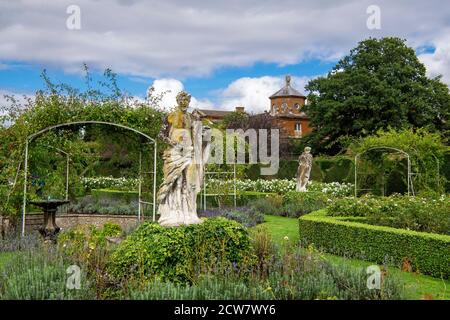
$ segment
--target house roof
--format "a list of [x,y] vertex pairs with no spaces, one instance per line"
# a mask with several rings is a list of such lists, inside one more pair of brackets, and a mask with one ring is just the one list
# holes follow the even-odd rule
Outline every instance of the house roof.
[[218,118],[222,118],[226,115],[232,112],[232,111],[217,110],[205,109],[197,109],[202,116],[206,116]]
[[285,86],[269,97],[269,98],[282,97],[294,96],[299,97],[305,97],[305,96],[295,89],[291,87],[290,83],[291,79],[291,78],[288,74],[285,78]]

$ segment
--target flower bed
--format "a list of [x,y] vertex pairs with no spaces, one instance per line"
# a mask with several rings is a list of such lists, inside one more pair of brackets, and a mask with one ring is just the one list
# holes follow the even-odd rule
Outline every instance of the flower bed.
[[446,196],[442,196],[438,198],[431,198],[413,197],[396,195],[389,197],[375,197],[367,196],[359,198],[346,198],[334,200],[328,209],[328,215],[333,216],[351,216],[364,217],[366,222],[370,224],[388,226],[424,232],[430,232],[450,235],[450,197]]
[[[294,191],[296,187],[296,183],[295,179],[287,180],[289,179],[277,179],[267,180],[263,179],[251,180],[248,179],[244,180],[236,180],[236,187],[237,191],[248,191],[272,193],[284,194],[290,191]],[[308,186],[308,191],[317,192],[321,192],[328,195],[336,197],[350,196],[353,192],[353,184],[349,183],[344,183],[334,182],[326,183],[311,181]],[[231,180],[209,179],[206,186],[208,190],[214,189],[221,190],[233,190],[233,181]]]
[[100,189],[104,189],[127,190],[137,190],[139,183],[139,179],[131,178],[126,178],[122,177],[120,178],[108,177],[104,177],[100,176],[98,177],[85,177],[81,178],[81,182],[85,190]]

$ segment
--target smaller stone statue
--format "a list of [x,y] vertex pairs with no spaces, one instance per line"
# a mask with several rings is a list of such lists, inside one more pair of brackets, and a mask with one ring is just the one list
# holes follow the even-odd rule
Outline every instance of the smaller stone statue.
[[306,147],[303,152],[299,157],[299,164],[297,173],[297,177],[296,191],[302,192],[306,192],[306,187],[309,180],[312,164],[313,157],[311,153],[310,154],[311,149],[310,147]]

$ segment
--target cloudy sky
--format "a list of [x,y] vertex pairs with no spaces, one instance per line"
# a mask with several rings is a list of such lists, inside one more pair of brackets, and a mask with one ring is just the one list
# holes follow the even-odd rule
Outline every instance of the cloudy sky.
[[[405,38],[426,65],[430,76],[442,74],[446,83],[450,84],[450,5],[441,0],[406,0],[402,1],[372,0],[319,0],[311,1],[289,0],[206,1],[170,0],[160,1],[128,0],[18,0],[14,1],[0,0],[0,93],[32,94],[43,85],[39,74],[45,67],[53,80],[67,82],[79,87],[83,87],[82,64],[87,63],[95,75],[106,68],[110,68],[119,75],[119,85],[134,96],[143,97],[151,84],[159,91],[170,90],[163,102],[165,106],[173,106],[175,94],[182,89],[188,90],[194,97],[191,105],[200,107],[230,109],[240,104],[253,111],[265,110],[269,105],[268,96],[280,88],[285,74],[292,74],[294,86],[302,91],[308,79],[324,74],[359,41],[369,37],[396,36]],[[373,18],[372,5],[380,8],[380,28],[368,28],[367,22]]]

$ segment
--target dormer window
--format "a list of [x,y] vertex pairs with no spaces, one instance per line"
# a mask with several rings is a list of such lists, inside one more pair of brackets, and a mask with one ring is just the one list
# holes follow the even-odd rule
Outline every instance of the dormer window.
[[299,111],[300,110],[300,106],[297,102],[295,105],[294,103],[294,110]]

